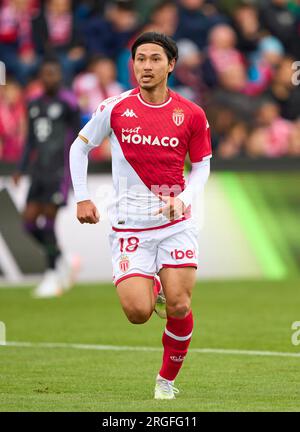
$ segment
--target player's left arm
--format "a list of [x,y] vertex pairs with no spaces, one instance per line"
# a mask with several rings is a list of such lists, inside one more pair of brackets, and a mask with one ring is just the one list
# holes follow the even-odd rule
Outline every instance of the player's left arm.
[[194,113],[191,124],[192,133],[189,143],[189,156],[192,164],[192,168],[186,188],[176,197],[160,197],[167,204],[158,210],[155,214],[164,214],[168,219],[173,220],[182,217],[186,210],[192,203],[193,199],[203,191],[205,183],[206,183],[210,173],[210,159],[212,154],[209,123],[206,118],[204,111],[200,108]]
[[180,193],[177,197],[179,199],[183,202],[185,209],[190,205],[191,205],[194,197],[199,195],[202,192],[207,181],[210,173],[210,160],[208,159],[200,162],[192,163],[192,167],[189,178],[187,186],[184,191]]
[[100,106],[92,118],[79,133],[78,136],[73,143],[70,150],[70,169],[72,181],[74,189],[75,198],[77,202],[77,217],[80,223],[97,223],[99,220],[99,214],[95,205],[92,201],[87,186],[88,155],[91,150],[101,144],[104,138],[109,136],[111,131],[110,122],[110,110],[107,108]]
[[165,196],[159,197],[164,201],[166,205],[160,208],[155,214],[162,214],[171,220],[174,220],[181,217],[192,203],[194,197],[200,194],[203,190],[210,173],[210,160],[208,159],[200,162],[192,163],[192,168],[189,179],[188,184],[184,191],[176,197],[169,197]]
[[211,139],[210,134],[210,127],[204,111],[200,107],[196,107],[191,124],[191,129],[192,131],[188,149],[189,155],[192,165],[192,167],[187,186],[177,197],[177,198],[181,200],[186,208],[191,205],[194,197],[198,196],[203,191],[205,183],[206,183],[210,173],[210,159],[212,155]]

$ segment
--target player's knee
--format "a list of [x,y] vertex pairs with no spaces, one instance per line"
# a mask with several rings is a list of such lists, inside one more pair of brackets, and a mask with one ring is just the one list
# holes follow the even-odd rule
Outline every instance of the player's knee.
[[183,318],[189,313],[191,305],[190,299],[186,299],[182,300],[177,300],[168,302],[167,306],[167,310],[168,314],[169,315],[174,317]]
[[128,320],[133,324],[142,324],[148,321],[151,315],[151,311],[150,313],[149,310],[142,308],[136,308],[132,307],[128,309],[125,309],[125,313],[127,317]]

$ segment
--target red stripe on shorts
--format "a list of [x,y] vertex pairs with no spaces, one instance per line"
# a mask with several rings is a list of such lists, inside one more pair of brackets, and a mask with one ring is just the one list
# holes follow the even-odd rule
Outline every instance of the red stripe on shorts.
[[198,264],[192,263],[183,263],[181,264],[163,264],[162,267],[165,268],[174,268],[189,267],[193,267],[197,268],[198,266]]

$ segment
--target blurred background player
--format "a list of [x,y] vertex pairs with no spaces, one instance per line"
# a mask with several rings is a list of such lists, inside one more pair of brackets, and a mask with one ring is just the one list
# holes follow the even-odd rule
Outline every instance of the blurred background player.
[[25,173],[30,165],[31,186],[28,193],[26,206],[23,215],[24,227],[40,244],[44,249],[47,260],[47,270],[42,281],[33,294],[38,297],[50,297],[60,295],[64,290],[71,287],[75,264],[63,257],[55,233],[55,225],[58,209],[66,204],[70,183],[69,162],[69,150],[71,143],[79,129],[80,119],[77,105],[72,94],[61,87],[62,74],[60,63],[55,59],[46,59],[40,67],[40,79],[43,90],[43,94],[28,105],[28,133],[27,140],[14,180],[17,186],[23,173]]

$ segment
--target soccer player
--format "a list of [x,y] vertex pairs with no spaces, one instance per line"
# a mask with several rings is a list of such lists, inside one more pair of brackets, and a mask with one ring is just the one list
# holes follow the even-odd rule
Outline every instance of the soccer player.
[[[178,391],[174,386],[174,381],[181,367],[188,350],[193,330],[193,317],[191,307],[191,296],[196,277],[198,247],[196,227],[191,216],[193,198],[201,192],[209,175],[211,151],[209,125],[202,109],[169,89],[167,85],[168,76],[174,69],[178,55],[177,47],[174,41],[162,33],[149,32],[141,35],[132,46],[133,68],[139,87],[102,102],[93,117],[80,132],[71,149],[71,174],[77,202],[77,217],[80,222],[94,224],[98,222],[100,217],[87,189],[88,152],[109,136],[111,144],[113,185],[115,194],[110,213],[112,228],[110,239],[112,254],[114,281],[122,307],[129,321],[135,324],[145,323],[150,318],[155,306],[156,299],[162,285],[166,300],[167,321],[162,340],[164,351],[161,369],[157,375],[154,395],[155,399],[173,399]],[[184,162],[188,152],[193,168],[187,186],[183,174]]]
[[67,196],[71,183],[69,167],[69,152],[70,146],[80,128],[80,122],[79,111],[73,95],[61,87],[62,75],[60,64],[56,59],[45,59],[40,69],[40,79],[43,89],[43,94],[29,104],[28,111],[29,123],[27,140],[17,172],[14,176],[14,180],[17,185],[21,177],[26,171],[31,161],[30,175],[31,183],[23,216],[25,228],[41,245],[45,252],[47,260],[47,269],[43,279],[35,291],[35,297],[52,297],[60,294],[71,285],[75,263],[62,256],[55,232],[55,225],[58,209],[66,204]]

